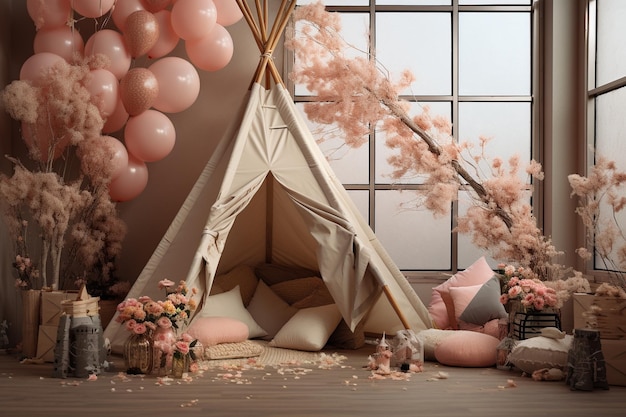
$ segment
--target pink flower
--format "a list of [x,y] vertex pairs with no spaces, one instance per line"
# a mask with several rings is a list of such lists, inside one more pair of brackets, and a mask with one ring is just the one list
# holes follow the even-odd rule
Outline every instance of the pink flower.
[[189,366],[189,372],[194,373],[198,372],[199,368],[199,367],[198,363],[194,361]]
[[181,340],[175,343],[175,350],[179,352],[184,355],[188,354],[189,352],[189,343],[188,343]]
[[500,296],[500,300],[501,304],[507,304],[509,300],[509,298],[508,294],[503,294]]
[[511,287],[508,291],[508,297],[512,299],[516,298],[522,293],[522,289],[521,287],[516,285],[516,286]]
[[165,289],[170,287],[174,285],[175,283],[172,281],[168,279],[164,279],[160,281],[159,280],[158,287],[160,289]]
[[166,317],[160,317],[157,321],[157,326],[164,329],[168,329],[172,327],[172,323],[170,319]]
[[537,310],[542,310],[544,307],[544,299],[541,297],[535,297],[533,301],[533,307]]
[[134,319],[129,319],[131,320],[126,321],[125,326],[127,330],[133,332],[135,327],[136,327],[137,323]]
[[133,329],[133,330],[135,334],[144,334],[147,330],[147,328],[145,324],[143,323],[137,323]]
[[191,335],[187,333],[183,333],[181,336],[181,340],[188,343],[191,343],[194,339]]

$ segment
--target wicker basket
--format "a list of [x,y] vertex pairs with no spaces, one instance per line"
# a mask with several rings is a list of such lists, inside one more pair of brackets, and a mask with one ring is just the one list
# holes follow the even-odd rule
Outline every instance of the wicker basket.
[[61,302],[62,309],[65,314],[72,317],[81,317],[94,316],[99,314],[99,304],[98,306],[99,297],[91,297],[87,292],[86,288],[83,286],[79,292],[76,300],[65,300]]

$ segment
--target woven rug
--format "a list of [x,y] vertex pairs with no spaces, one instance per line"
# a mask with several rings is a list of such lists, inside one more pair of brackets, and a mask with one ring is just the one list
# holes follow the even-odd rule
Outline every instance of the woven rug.
[[347,357],[337,354],[330,354],[322,352],[308,352],[274,347],[268,346],[268,342],[258,341],[254,341],[263,347],[260,355],[246,358],[226,359],[217,359],[201,361],[200,366],[205,369],[218,368],[244,367],[249,368],[263,368],[267,366],[295,366],[310,365],[323,368],[337,366],[341,364]]

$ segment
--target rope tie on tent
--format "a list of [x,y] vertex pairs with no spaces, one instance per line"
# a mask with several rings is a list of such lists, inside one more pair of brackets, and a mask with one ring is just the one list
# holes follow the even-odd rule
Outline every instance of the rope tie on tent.
[[203,230],[203,235],[209,235],[215,240],[217,240],[218,234],[217,232],[213,231],[206,227]]

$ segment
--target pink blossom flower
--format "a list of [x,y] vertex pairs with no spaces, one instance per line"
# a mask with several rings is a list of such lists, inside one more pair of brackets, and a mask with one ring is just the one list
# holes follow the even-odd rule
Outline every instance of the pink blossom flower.
[[181,336],[181,340],[185,342],[189,343],[193,342],[194,338],[189,334],[185,332]]
[[136,334],[142,334],[146,333],[147,329],[146,325],[143,323],[138,323],[134,326],[133,331]]
[[160,281],[159,280],[158,287],[160,289],[165,289],[171,287],[175,284],[174,282],[168,279],[164,279]]
[[164,329],[168,329],[172,327],[172,323],[170,319],[166,317],[160,317],[157,321],[157,326]]
[[189,366],[189,372],[194,373],[198,372],[199,368],[199,367],[198,363],[194,361]]
[[175,350],[179,352],[184,355],[188,354],[189,352],[189,343],[180,340],[175,343]]

